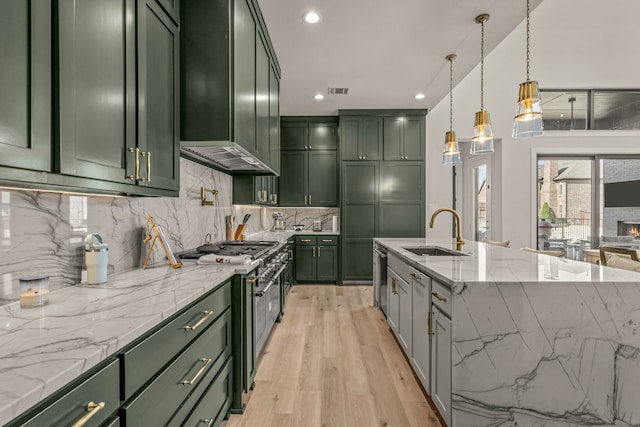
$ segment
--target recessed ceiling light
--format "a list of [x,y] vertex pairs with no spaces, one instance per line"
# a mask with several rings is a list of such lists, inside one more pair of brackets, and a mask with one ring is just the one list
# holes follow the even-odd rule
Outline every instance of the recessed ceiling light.
[[420,99],[424,99],[425,97],[425,95],[421,93],[415,95],[415,99],[420,100]]
[[306,13],[303,16],[304,21],[311,24],[314,24],[319,22],[321,18],[319,14],[316,12],[311,11]]
[[321,94],[316,94],[314,97],[315,100],[320,100],[324,99],[324,96]]

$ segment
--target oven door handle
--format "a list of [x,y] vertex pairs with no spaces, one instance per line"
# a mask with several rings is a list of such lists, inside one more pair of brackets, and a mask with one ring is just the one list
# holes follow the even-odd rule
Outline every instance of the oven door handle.
[[272,279],[264,289],[255,292],[255,296],[259,297],[263,297],[272,285],[273,285],[274,281]]

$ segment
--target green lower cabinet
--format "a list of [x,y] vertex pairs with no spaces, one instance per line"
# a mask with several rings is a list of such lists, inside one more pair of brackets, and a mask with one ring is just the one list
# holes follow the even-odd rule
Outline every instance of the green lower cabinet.
[[312,282],[337,283],[339,272],[339,240],[338,236],[323,236],[296,236],[295,261],[295,283]]
[[230,406],[230,400],[232,384],[231,378],[232,364],[231,359],[229,359],[218,375],[211,383],[198,403],[182,426],[187,427],[198,427],[207,426],[216,427],[220,425],[224,419]]
[[372,280],[373,270],[373,238],[355,239],[349,239],[343,238],[342,253],[342,280]]
[[311,281],[316,280],[316,273],[315,246],[302,246],[298,245],[295,250],[296,265],[295,268],[297,282],[304,281]]
[[338,264],[339,261],[338,256],[338,246],[318,246],[316,249],[316,280],[333,282],[337,280]]

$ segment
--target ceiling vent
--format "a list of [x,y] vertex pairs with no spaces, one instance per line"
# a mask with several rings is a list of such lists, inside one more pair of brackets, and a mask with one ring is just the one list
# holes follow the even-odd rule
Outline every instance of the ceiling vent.
[[348,95],[349,91],[349,88],[329,87],[328,89],[328,93],[332,95]]

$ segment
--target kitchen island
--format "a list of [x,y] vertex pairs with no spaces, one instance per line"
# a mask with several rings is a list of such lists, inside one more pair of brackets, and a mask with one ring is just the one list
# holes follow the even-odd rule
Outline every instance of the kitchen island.
[[[435,318],[429,317],[429,325],[416,323],[415,304],[412,330],[416,341],[423,329],[429,328],[431,347],[431,372],[427,373],[428,378],[450,378],[449,396],[436,395],[443,387],[431,381],[431,397],[437,405],[441,399],[450,412],[442,415],[451,426],[617,426],[640,425],[640,278],[640,274],[470,241],[463,248],[464,256],[421,256],[404,249],[423,246],[438,246],[450,250],[456,247],[450,239],[393,239],[381,238],[374,241],[388,249],[390,259],[399,259],[414,271],[425,274],[433,285],[433,303],[442,303],[436,289],[449,289],[448,312],[438,316],[449,322],[450,350],[450,371],[443,375],[441,364],[434,369],[434,363],[445,354],[439,334],[446,330],[430,330]],[[420,354],[406,354],[410,360],[419,359]],[[428,307],[430,317],[440,310]],[[413,353],[422,348],[414,342]]]

